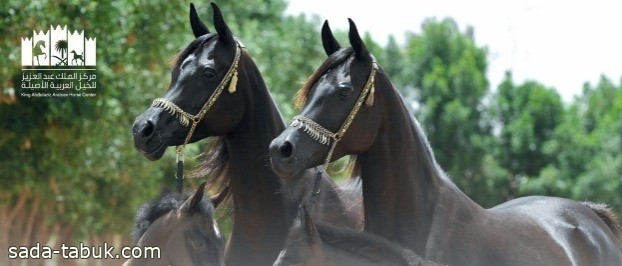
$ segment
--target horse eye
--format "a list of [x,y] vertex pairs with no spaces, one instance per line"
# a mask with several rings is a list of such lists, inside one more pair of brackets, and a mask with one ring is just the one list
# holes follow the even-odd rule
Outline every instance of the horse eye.
[[349,97],[352,92],[352,89],[348,87],[339,87],[338,90],[338,96],[343,99],[345,99]]
[[211,78],[215,76],[216,74],[216,73],[213,69],[209,68],[206,68],[203,73],[204,76],[208,78]]
[[195,247],[199,248],[204,246],[204,244],[203,240],[199,239],[197,239],[193,241]]
[[189,235],[190,241],[195,248],[200,248],[204,246],[205,245],[205,241],[204,240],[201,236],[197,235]]

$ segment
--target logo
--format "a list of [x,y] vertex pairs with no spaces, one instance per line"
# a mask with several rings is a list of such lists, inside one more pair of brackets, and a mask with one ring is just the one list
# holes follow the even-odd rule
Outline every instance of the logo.
[[86,37],[84,31],[71,31],[65,26],[50,26],[49,30],[33,31],[32,37],[21,38],[22,55],[21,59],[22,69],[22,79],[20,96],[29,98],[34,97],[96,97],[97,77],[95,72],[96,60],[96,38],[91,36]]
[[69,32],[66,27],[57,26],[56,28],[50,25],[50,31],[42,32],[33,31],[33,38],[22,38],[22,66],[96,66],[96,38],[85,38],[84,31],[78,32],[79,31]]

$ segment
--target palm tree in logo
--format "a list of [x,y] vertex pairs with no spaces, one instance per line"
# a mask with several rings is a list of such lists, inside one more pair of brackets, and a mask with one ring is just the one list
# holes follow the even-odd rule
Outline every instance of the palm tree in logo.
[[56,51],[61,53],[61,58],[60,58],[56,56],[52,56],[54,57],[60,61],[55,65],[59,66],[62,65],[66,66],[68,65],[67,61],[67,57],[64,55],[67,53],[68,49],[68,42],[65,40],[58,40],[55,45],[55,49]]

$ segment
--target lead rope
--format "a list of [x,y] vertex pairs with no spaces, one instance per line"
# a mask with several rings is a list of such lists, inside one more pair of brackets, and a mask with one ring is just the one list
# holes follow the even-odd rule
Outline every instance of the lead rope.
[[177,189],[179,193],[183,192],[184,166],[184,155],[185,147],[189,142],[198,124],[213,105],[222,92],[226,84],[230,81],[228,89],[228,93],[234,93],[236,90],[238,75],[237,70],[242,48],[245,48],[240,42],[236,40],[236,50],[233,62],[222,81],[207,101],[196,115],[192,115],[184,111],[174,103],[164,98],[158,98],[153,101],[152,107],[160,107],[177,117],[183,126],[188,126],[192,122],[189,132],[182,145],[176,146],[176,163],[177,167],[176,171]]
[[[332,140],[331,146],[322,166],[322,167],[326,172],[334,151],[338,143],[345,134],[364,102],[367,107],[373,106],[375,88],[374,86],[376,73],[378,68],[377,64],[374,59],[372,62],[372,69],[365,85],[353,108],[348,115],[346,119],[338,131],[334,133],[320,125],[311,119],[301,115],[295,116],[290,124],[293,127],[300,128],[315,140],[326,145]],[[313,213],[320,192],[321,168],[316,166],[316,175],[310,200],[310,213]]]

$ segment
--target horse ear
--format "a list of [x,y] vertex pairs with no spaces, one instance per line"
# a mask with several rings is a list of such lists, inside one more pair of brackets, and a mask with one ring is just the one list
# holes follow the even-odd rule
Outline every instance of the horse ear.
[[210,197],[210,200],[215,208],[222,203],[227,196],[228,196],[230,188],[229,186],[226,186],[224,189],[217,194]]
[[333,35],[333,34],[327,20],[325,20],[323,24],[321,33],[323,46],[327,56],[330,56],[341,48],[340,44],[338,42]]
[[317,230],[315,223],[312,218],[305,204],[303,204],[301,208],[302,213],[300,218],[305,230],[307,236],[309,241],[312,242],[319,240],[319,233]]
[[195,38],[199,38],[198,37],[209,33],[209,30],[205,25],[200,19],[193,3],[190,3],[190,9],[189,14],[190,22]]
[[200,203],[203,198],[205,189],[207,182],[203,182],[191,197],[186,200],[182,205],[180,209],[185,212],[193,212],[198,211],[200,207]]
[[356,56],[359,58],[366,58],[370,57],[369,51],[367,49],[363,41],[360,36],[356,26],[352,19],[348,18],[349,24],[349,40],[352,47],[354,51]]
[[211,5],[214,11],[214,17],[213,15],[214,25],[219,36],[219,40],[224,42],[227,43],[233,43],[234,41],[233,36],[229,28],[223,18],[222,15],[221,11],[217,5],[213,2],[211,2]]

